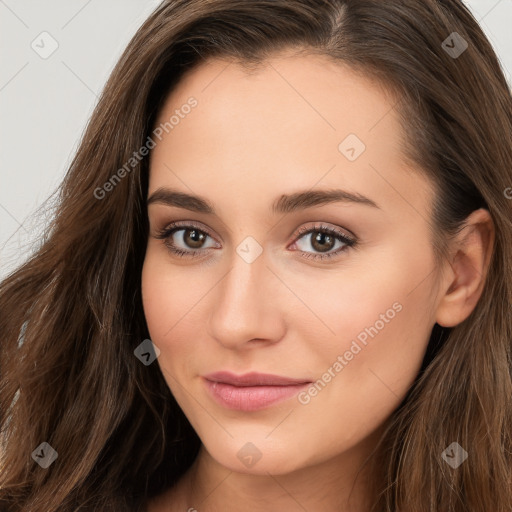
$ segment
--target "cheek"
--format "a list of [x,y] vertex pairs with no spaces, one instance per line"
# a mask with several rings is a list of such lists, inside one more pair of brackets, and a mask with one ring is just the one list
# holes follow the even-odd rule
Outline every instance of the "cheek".
[[[171,264],[163,248],[156,246],[148,247],[141,275],[142,303],[150,337],[153,342],[161,351],[158,362],[170,387],[173,383],[170,374],[182,378],[187,369],[193,368],[199,350],[198,341],[201,337],[200,326],[204,324],[204,313],[202,306],[206,303],[204,299],[216,282],[215,276],[192,266]],[[211,275],[211,282],[207,276]]]
[[357,441],[377,427],[398,407],[415,379],[421,366],[432,326],[432,320],[427,305],[431,283],[427,278],[420,287],[416,285],[430,273],[429,259],[410,261],[397,259],[397,255],[390,252],[389,258],[381,257],[379,265],[367,266],[368,272],[358,275],[346,272],[342,278],[322,288],[322,293],[309,294],[309,299],[322,319],[335,333],[315,338],[312,329],[308,335],[311,345],[307,355],[308,367],[315,369],[316,381],[299,400],[304,407],[303,415],[315,419],[311,427],[328,445],[341,447],[345,443]]
[[297,334],[310,340],[311,351],[308,357],[312,367],[321,372],[327,372],[336,361],[337,375],[342,373],[343,386],[360,386],[364,380],[378,382],[380,376],[391,389],[401,393],[414,379],[421,364],[434,321],[430,293],[433,284],[429,276],[433,268],[433,259],[428,251],[412,259],[410,247],[401,247],[397,244],[372,255],[372,262],[361,262],[362,272],[354,267],[345,269],[338,275],[315,281],[316,287],[312,292],[310,279],[294,277],[294,288],[299,296],[308,297],[308,306],[322,322],[315,320],[308,323],[298,315],[294,322],[302,332]]
[[148,248],[142,271],[141,279],[142,299],[145,316],[152,339],[157,343],[163,343],[168,339],[172,339],[172,331],[181,319],[185,317],[193,304],[200,300],[201,296],[205,294],[205,289],[200,280],[201,272],[192,272],[185,267],[174,266],[165,258],[164,250],[159,247],[152,246]]
[[162,339],[166,331],[170,328],[172,319],[169,315],[173,315],[175,309],[167,306],[171,305],[176,294],[176,289],[175,284],[170,282],[163,266],[154,255],[154,251],[148,248],[142,269],[141,282],[142,301],[145,316],[151,338],[158,346],[158,340]]

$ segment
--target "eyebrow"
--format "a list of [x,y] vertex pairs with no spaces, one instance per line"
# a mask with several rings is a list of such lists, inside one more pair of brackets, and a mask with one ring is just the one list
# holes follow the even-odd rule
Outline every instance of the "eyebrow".
[[[332,190],[313,190],[301,191],[286,195],[286,194],[281,195],[271,206],[271,210],[273,214],[284,213],[289,213],[317,206],[338,202],[360,204],[380,209],[380,207],[372,200],[363,195],[338,189]],[[210,214],[216,215],[215,208],[209,201],[202,197],[189,194],[175,190],[161,187],[154,192],[147,200],[147,205],[155,203],[178,207],[199,213]]]

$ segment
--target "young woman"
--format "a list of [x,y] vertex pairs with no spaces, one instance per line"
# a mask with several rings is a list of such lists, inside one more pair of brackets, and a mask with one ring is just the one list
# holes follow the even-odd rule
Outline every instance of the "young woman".
[[2,511],[243,511],[312,510],[355,512],[506,512],[512,508],[511,470],[512,198],[512,98],[497,57],[474,18],[460,0],[254,0],[165,0],[137,32],[110,77],[60,191],[57,212],[36,253],[0,284],[0,412],[1,438],[0,507]]

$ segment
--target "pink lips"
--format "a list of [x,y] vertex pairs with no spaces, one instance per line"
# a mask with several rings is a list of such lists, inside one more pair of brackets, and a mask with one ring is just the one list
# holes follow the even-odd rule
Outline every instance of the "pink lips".
[[205,385],[215,400],[221,405],[230,409],[245,411],[252,411],[259,410],[292,397],[312,382],[302,379],[295,379],[274,375],[253,372],[238,376],[229,372],[222,371],[209,374],[204,376]]

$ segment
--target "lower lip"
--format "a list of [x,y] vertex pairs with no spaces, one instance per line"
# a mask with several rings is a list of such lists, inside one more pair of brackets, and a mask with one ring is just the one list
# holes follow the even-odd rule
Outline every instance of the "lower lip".
[[229,409],[244,411],[254,411],[263,409],[288,399],[294,396],[303,389],[310,385],[309,383],[286,385],[243,386],[235,386],[224,383],[210,381],[205,379],[206,386],[213,397],[219,404]]

